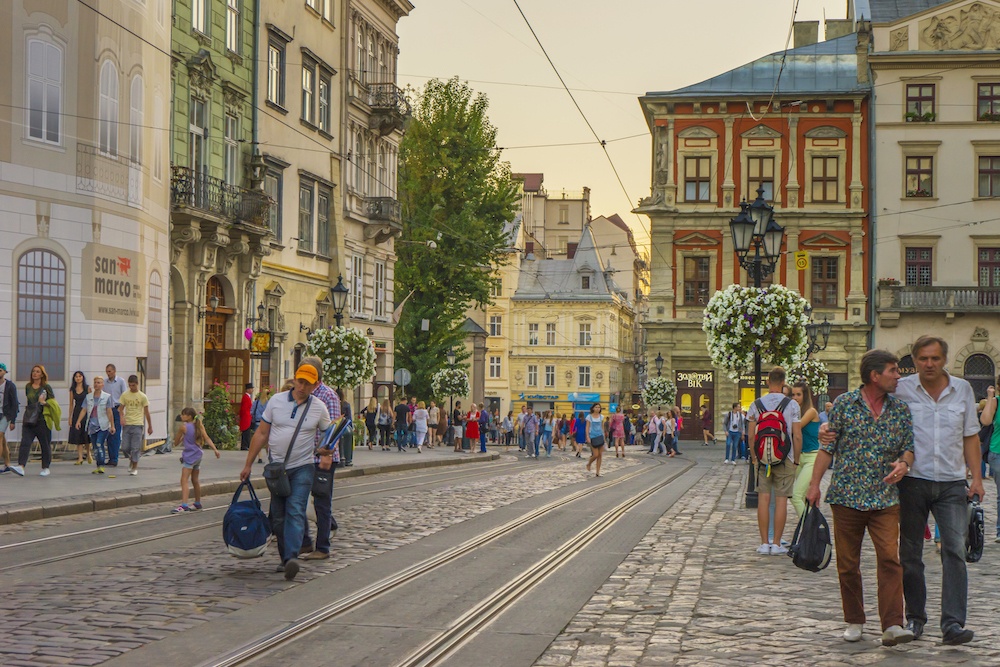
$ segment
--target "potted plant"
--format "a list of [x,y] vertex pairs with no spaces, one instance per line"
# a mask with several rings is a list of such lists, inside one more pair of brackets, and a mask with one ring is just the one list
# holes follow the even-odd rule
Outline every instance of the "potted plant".
[[906,196],[914,198],[927,197],[931,197],[932,195],[931,191],[927,189],[923,188],[919,188],[914,190],[907,190]]
[[911,111],[907,111],[904,117],[906,122],[931,122],[935,120],[936,116],[935,112],[930,111],[922,113]]
[[207,434],[219,449],[233,450],[237,448],[240,434],[236,415],[230,401],[229,383],[220,383],[216,381],[206,396],[204,412],[201,416]]
[[318,329],[310,335],[307,346],[307,354],[316,356],[323,360],[323,381],[327,386],[352,388],[368,382],[374,378],[376,370],[376,355],[372,341],[358,328],[337,327],[329,329]]
[[799,364],[791,368],[788,373],[788,380],[789,384],[794,384],[800,382],[806,383],[816,397],[827,394],[829,386],[828,371],[824,364],[814,359],[806,359]]
[[880,278],[877,283],[879,287],[888,286],[897,286],[901,284],[899,280],[894,278]]
[[660,406],[667,406],[673,404],[676,396],[676,386],[674,382],[667,378],[658,376],[647,379],[645,388],[642,393],[643,402],[647,407]]
[[437,397],[467,396],[470,392],[468,375],[461,368],[445,368],[435,373],[432,377],[431,387],[433,394]]
[[1000,112],[985,111],[979,115],[979,121],[1000,121]]

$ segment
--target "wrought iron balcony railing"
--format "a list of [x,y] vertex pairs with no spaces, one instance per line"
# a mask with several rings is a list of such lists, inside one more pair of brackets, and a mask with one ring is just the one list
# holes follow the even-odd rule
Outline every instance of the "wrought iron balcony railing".
[[410,113],[410,107],[403,90],[393,83],[373,83],[367,85],[368,91],[368,101],[369,105],[373,110],[386,111],[393,111],[405,116]]
[[365,199],[369,219],[373,221],[380,221],[389,222],[395,224],[401,224],[401,204],[395,199],[391,197],[369,197]]
[[232,221],[240,221],[251,225],[264,226],[272,201],[265,193],[228,184],[220,179],[199,173],[187,167],[173,166],[171,170],[171,202],[173,206],[183,206],[219,216]]

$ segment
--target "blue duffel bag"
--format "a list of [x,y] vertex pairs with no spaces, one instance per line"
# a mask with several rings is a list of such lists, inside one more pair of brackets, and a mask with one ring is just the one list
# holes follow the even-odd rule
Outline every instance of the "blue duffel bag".
[[[247,559],[263,556],[272,535],[270,521],[262,510],[261,505],[254,488],[248,479],[240,484],[224,517],[223,524],[223,537],[229,553],[236,558]],[[240,496],[245,486],[251,499],[241,501]]]

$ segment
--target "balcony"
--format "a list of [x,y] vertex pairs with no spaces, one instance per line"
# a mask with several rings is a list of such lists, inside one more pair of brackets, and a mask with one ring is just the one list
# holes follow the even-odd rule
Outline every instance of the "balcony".
[[393,236],[397,236],[402,232],[401,217],[401,203],[394,198],[390,197],[367,197],[363,201],[369,222],[365,230],[365,239],[374,239],[376,243],[382,243]]
[[1000,287],[921,287],[897,285],[880,285],[879,289],[879,317],[881,326],[896,326],[901,313],[944,314],[946,320],[950,321],[957,315],[968,313],[1000,313]]
[[171,170],[171,203],[174,208],[183,207],[218,217],[230,222],[240,222],[253,226],[265,227],[269,210],[273,203],[264,192],[251,190],[228,184],[220,179],[214,178],[185,167],[173,166]]
[[369,128],[377,131],[382,137],[396,130],[402,130],[411,113],[411,108],[403,90],[393,83],[372,83],[367,86],[368,94],[368,104],[371,109],[371,116],[369,120]]
[[124,156],[107,153],[94,146],[78,143],[77,148],[76,173],[76,192],[91,194],[135,207],[142,207],[142,188],[143,178],[141,165]]

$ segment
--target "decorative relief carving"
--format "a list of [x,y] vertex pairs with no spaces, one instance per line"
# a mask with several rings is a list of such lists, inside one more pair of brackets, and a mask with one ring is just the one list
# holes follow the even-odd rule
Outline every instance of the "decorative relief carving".
[[779,138],[783,135],[771,128],[764,125],[758,125],[741,134],[741,137],[748,138]]
[[989,340],[989,332],[986,328],[982,327],[975,327],[974,332],[971,337],[971,340],[977,342],[984,342]]
[[655,134],[656,140],[656,151],[655,162],[656,166],[655,177],[655,183],[658,185],[663,185],[667,183],[669,178],[669,170],[671,158],[669,150],[669,144],[666,131],[662,127],[657,126]]
[[718,134],[708,128],[701,126],[696,126],[685,129],[677,135],[682,138],[714,138],[718,136]]
[[847,133],[842,129],[831,126],[821,126],[810,130],[805,133],[805,136],[809,138],[843,138],[847,136]]
[[890,33],[890,42],[889,51],[905,51],[909,50],[909,45],[908,41],[909,37],[909,28],[905,26]]
[[1000,11],[977,1],[964,8],[960,8],[933,16],[919,23],[919,37],[921,50],[1000,50]]

